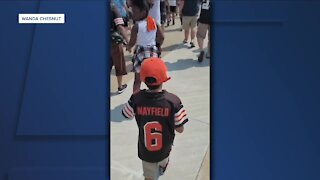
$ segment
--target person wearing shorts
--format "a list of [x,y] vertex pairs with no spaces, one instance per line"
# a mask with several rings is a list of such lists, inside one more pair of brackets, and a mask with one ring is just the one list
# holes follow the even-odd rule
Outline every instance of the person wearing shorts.
[[[172,21],[172,25],[175,25],[175,16],[177,12],[177,7],[176,0],[168,0],[169,6],[169,11],[170,9],[169,16],[170,21]],[[167,25],[169,25],[168,23]]]
[[167,11],[167,6],[168,0],[162,0],[160,1],[160,5],[161,21],[161,26],[163,31],[164,31],[164,27],[167,20],[167,13],[170,13],[168,12]]
[[195,47],[194,42],[194,40],[196,36],[196,30],[198,16],[202,0],[183,0],[185,1],[181,1],[182,13],[181,11],[182,17],[182,23],[183,23],[182,27],[184,31],[184,38],[183,43],[188,43],[189,35],[191,38],[190,44],[190,48],[191,48]]
[[[124,27],[124,21],[117,9],[113,3],[111,3],[111,33],[112,37],[111,44],[111,59],[110,68],[111,70],[114,65],[118,84],[118,91],[116,91],[120,94],[127,88],[127,84],[122,84],[122,77],[127,74],[123,49],[123,47],[122,43],[126,41],[127,43],[128,41],[127,32],[125,28]],[[119,38],[114,38],[117,37]]]
[[[211,5],[210,0],[203,0],[201,7],[201,11],[200,16],[198,20],[199,24],[198,25],[197,36],[196,34],[200,52],[198,59],[199,62],[202,62],[204,57],[204,55],[205,53],[203,48],[204,40],[205,39],[207,34],[208,34],[208,38],[210,39],[210,32],[211,14]],[[208,41],[208,49],[206,58],[209,58],[210,56],[210,41]]]
[[186,111],[179,97],[163,89],[161,85],[170,79],[167,75],[167,67],[161,58],[148,58],[141,64],[140,77],[141,81],[145,83],[148,88],[140,91],[137,93],[132,95],[127,103],[122,107],[122,115],[128,119],[132,119],[135,117],[139,132],[138,141],[138,157],[142,160],[143,174],[146,180],[156,180],[160,176],[164,174],[169,162],[169,158],[172,148],[175,136],[175,132],[182,133],[184,130],[184,124],[189,121]]

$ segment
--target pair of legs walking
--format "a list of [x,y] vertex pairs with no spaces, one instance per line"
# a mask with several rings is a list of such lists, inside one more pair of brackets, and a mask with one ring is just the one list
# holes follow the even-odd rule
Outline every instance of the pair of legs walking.
[[207,32],[208,34],[208,39],[209,37],[208,45],[207,58],[211,57],[210,56],[210,26],[209,24],[199,23],[197,33],[197,39],[199,47],[200,53],[199,58],[198,56],[198,61],[201,62],[203,61],[204,55],[205,54],[204,49],[204,39],[206,38]]
[[191,48],[195,47],[194,42],[194,40],[196,36],[196,31],[195,29],[197,25],[197,16],[183,16],[182,19],[182,27],[184,31],[184,43],[187,43],[189,39],[189,35],[191,38],[190,44]]
[[127,87],[127,84],[122,84],[122,77],[127,74],[126,66],[125,63],[125,59],[123,50],[123,46],[122,44],[118,44],[114,42],[112,42],[111,49],[111,58],[112,60],[110,64],[112,66],[110,67],[111,69],[114,65],[115,67],[115,73],[117,78],[118,88],[118,92],[119,94],[123,92]]
[[142,161],[143,170],[143,174],[145,178],[145,180],[156,180],[160,177],[159,176],[163,175],[168,165],[169,161],[169,156],[161,161],[156,163],[152,163],[144,161]]

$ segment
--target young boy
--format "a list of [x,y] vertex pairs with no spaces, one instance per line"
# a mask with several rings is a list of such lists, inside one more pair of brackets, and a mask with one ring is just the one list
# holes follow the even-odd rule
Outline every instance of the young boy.
[[137,93],[132,95],[130,99],[125,105],[122,110],[122,113],[125,118],[132,119],[135,117],[139,130],[138,145],[138,157],[142,160],[143,170],[145,180],[152,180],[157,179],[159,175],[162,175],[165,171],[169,161],[169,157],[174,140],[175,135],[175,131],[182,133],[184,130],[184,125],[188,120],[186,111],[179,98],[175,95],[161,88],[163,83],[170,79],[167,75],[167,69],[165,64],[160,58],[147,58],[142,64],[140,74],[141,81],[147,85],[148,90],[142,90]]

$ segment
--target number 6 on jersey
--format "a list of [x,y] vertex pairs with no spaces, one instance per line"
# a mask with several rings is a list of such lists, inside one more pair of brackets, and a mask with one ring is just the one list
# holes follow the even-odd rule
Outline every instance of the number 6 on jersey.
[[159,122],[153,121],[155,122],[149,122],[144,125],[144,135],[145,147],[146,147],[148,151],[157,151],[161,149],[162,147],[162,126]]

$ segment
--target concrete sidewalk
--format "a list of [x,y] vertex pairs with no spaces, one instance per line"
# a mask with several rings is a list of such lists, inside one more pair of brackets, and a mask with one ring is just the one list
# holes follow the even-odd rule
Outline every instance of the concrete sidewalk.
[[[166,62],[171,78],[164,86],[168,91],[178,95],[181,99],[187,111],[190,121],[186,124],[184,133],[176,135],[175,143],[170,158],[170,162],[166,173],[159,178],[162,180],[197,180],[195,179],[209,180],[209,148],[210,108],[210,63],[207,58],[201,63],[197,63],[197,55],[196,48],[190,49],[182,44],[161,58]],[[121,110],[123,106],[131,96],[133,80],[128,81],[128,88],[122,95],[113,95],[111,98],[111,130],[110,134],[111,146],[111,180],[143,180],[141,160],[137,157],[137,151],[138,129],[135,120],[127,120],[122,117]]]

